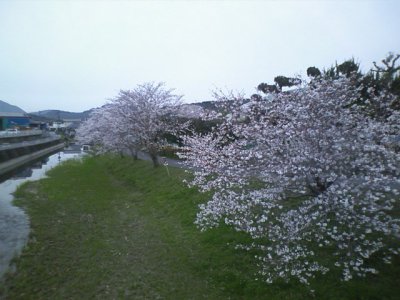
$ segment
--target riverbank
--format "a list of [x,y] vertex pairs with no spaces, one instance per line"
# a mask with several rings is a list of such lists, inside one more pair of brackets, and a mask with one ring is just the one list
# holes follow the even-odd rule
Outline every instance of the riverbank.
[[[270,285],[254,280],[257,267],[253,258],[254,254],[233,249],[233,244],[248,241],[248,237],[224,227],[201,233],[193,223],[199,203],[204,201],[206,196],[184,186],[181,181],[187,175],[182,170],[170,168],[169,175],[164,167],[153,169],[149,163],[125,158],[98,158],[87,158],[82,161],[69,161],[49,172],[49,177],[37,182],[26,183],[17,191],[15,203],[26,211],[30,217],[32,230],[29,243],[16,263],[16,272],[9,275],[0,291],[0,299],[88,299],[95,298],[118,299],[308,299],[312,296],[307,288],[294,282],[288,284],[280,283]],[[315,299],[396,299],[399,294],[400,279],[399,265],[387,265],[383,274],[345,283],[328,276],[320,280],[315,287]]]
[[78,154],[67,154],[59,152],[47,157],[45,156],[21,169],[14,170],[3,182],[0,175],[0,281],[7,270],[13,257],[19,254],[28,240],[29,230],[29,222],[28,217],[21,208],[14,206],[12,202],[14,193],[18,186],[27,181],[39,180],[44,177],[47,171],[62,161],[72,158]]

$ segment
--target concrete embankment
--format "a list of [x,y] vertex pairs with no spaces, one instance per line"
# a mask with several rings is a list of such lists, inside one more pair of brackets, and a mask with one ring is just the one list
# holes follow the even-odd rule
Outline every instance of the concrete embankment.
[[5,174],[19,167],[43,156],[61,149],[64,147],[64,143],[60,143],[55,145],[54,145],[47,148],[43,149],[27,154],[8,160],[4,162],[0,163],[0,176]]

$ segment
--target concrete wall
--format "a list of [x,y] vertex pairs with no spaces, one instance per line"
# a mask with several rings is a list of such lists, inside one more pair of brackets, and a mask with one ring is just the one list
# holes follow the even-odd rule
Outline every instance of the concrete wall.
[[64,143],[60,143],[60,144],[55,145],[48,148],[44,149],[25,155],[6,161],[7,162],[0,163],[0,176],[5,174],[19,167],[32,161],[48,154],[64,148]]

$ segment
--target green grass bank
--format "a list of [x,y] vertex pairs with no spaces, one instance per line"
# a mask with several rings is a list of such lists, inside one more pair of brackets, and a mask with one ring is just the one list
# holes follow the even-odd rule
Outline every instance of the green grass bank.
[[200,232],[193,223],[198,204],[206,200],[206,196],[184,186],[182,179],[187,175],[181,170],[170,168],[170,177],[165,168],[154,169],[148,162],[116,157],[97,157],[69,161],[49,172],[49,177],[36,182],[25,183],[16,193],[15,204],[24,208],[30,218],[31,226],[30,241],[20,257],[15,260],[16,271],[9,274],[0,285],[0,299],[400,299],[400,274],[399,259],[392,265],[385,266],[381,274],[344,283],[337,279],[335,274],[316,279],[314,295],[304,286],[295,282],[269,285],[255,279],[256,268],[254,254],[234,249],[233,244],[248,241],[248,237],[226,227]]

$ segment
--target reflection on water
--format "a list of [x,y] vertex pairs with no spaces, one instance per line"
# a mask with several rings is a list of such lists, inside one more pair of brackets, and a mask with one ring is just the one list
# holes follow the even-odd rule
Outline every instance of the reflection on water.
[[3,277],[9,265],[11,260],[14,256],[19,255],[28,238],[29,230],[29,221],[27,215],[19,208],[12,205],[13,198],[12,194],[19,185],[27,181],[33,181],[45,177],[45,173],[50,169],[58,164],[62,161],[78,156],[80,153],[64,153],[60,152],[49,157],[36,162],[24,169],[13,175],[13,177],[5,181],[0,183],[0,279]]

